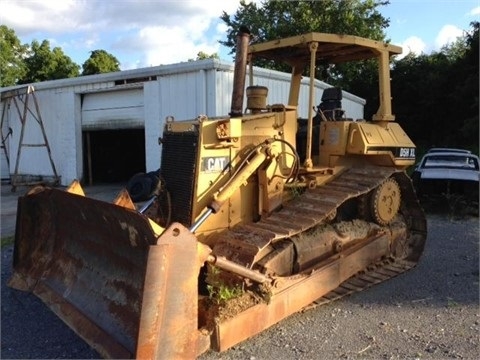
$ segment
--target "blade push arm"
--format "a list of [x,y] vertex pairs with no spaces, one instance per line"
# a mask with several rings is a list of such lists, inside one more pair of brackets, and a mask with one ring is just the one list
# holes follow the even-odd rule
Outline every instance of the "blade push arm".
[[241,169],[216,193],[213,200],[204,212],[195,223],[191,226],[190,231],[195,232],[202,223],[213,213],[217,213],[225,202],[231,197],[236,190],[246,183],[247,179],[261,167],[267,159],[270,160],[276,157],[277,155],[272,148],[270,142],[266,142],[257,148],[251,159],[247,161]]

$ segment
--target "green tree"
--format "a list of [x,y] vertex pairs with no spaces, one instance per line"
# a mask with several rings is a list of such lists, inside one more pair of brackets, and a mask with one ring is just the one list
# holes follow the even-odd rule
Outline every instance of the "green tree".
[[246,0],[241,0],[240,5],[235,14],[231,15],[225,12],[221,14],[221,19],[228,27],[226,40],[219,43],[231,49],[230,54],[235,53],[236,37],[241,25],[246,26],[254,37],[253,41],[261,42],[311,32],[320,32],[346,34],[360,36],[382,41],[385,37],[384,29],[388,27],[390,21],[383,17],[376,8],[389,4],[389,1],[375,0],[333,0],[311,1],[286,1],[266,0],[259,6],[253,2],[246,3]]
[[119,61],[116,57],[104,50],[95,50],[91,52],[90,58],[86,60],[82,66],[83,70],[81,75],[90,75],[104,73],[120,71]]
[[35,40],[31,44],[31,55],[25,59],[26,73],[24,77],[18,82],[22,84],[50,80],[75,77],[79,76],[79,71],[80,67],[71,60],[71,58],[64,54],[63,50],[59,47],[56,47],[51,50],[49,41],[44,39],[41,44]]
[[196,59],[188,59],[188,62],[196,61],[200,60],[211,59],[219,59],[219,57],[218,53],[216,53],[208,54],[202,51],[198,52]]
[[22,45],[19,39],[16,35],[13,29],[11,29],[4,25],[0,25],[0,87],[3,87],[15,85],[24,75],[26,70],[25,65],[23,60],[28,51],[28,45]]
[[392,75],[393,112],[406,131],[420,149],[420,152],[434,146],[467,148],[478,153],[479,141],[479,96],[479,55],[478,38],[479,26],[477,22],[472,24],[472,29],[454,43],[444,47],[439,51],[428,55],[424,54],[418,56],[410,54],[400,60],[394,61]]
[[455,61],[456,61],[464,57],[468,48],[467,39],[466,35],[465,37],[458,37],[453,43],[445,45],[441,48],[441,52],[445,54],[450,60]]
[[393,96],[392,107],[397,119],[401,123],[405,130],[413,139],[416,144],[422,148],[427,148],[434,145],[441,146],[440,138],[445,146],[450,146],[452,133],[449,125],[445,123],[451,116],[450,97],[451,81],[448,77],[451,63],[446,55],[440,52],[428,55],[424,54],[418,56],[410,54],[395,63],[392,73],[392,92]]
[[466,33],[465,40],[466,47],[463,56],[456,61],[454,66],[455,70],[451,76],[457,80],[454,84],[452,94],[454,105],[453,123],[455,123],[455,119],[461,119],[460,123],[458,127],[456,143],[457,146],[463,144],[468,146],[471,150],[477,153],[479,152],[479,53],[479,31],[480,23],[477,21],[471,23],[471,29]]

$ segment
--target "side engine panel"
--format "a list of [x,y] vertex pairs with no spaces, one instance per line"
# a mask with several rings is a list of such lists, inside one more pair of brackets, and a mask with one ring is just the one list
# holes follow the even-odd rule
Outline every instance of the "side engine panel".
[[[403,130],[398,123],[388,122],[344,121],[327,121],[320,124],[320,165],[333,167],[340,164],[343,157],[349,158],[353,155],[358,156],[362,156],[365,161],[371,164],[382,166],[393,166],[399,169],[403,169],[415,163],[415,145]],[[361,161],[357,156],[356,161]]]

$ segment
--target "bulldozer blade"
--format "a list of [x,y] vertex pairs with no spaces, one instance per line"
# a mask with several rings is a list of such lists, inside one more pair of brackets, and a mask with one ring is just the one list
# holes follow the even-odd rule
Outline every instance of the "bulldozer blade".
[[18,199],[13,266],[13,274],[8,286],[35,293],[54,312],[80,336],[104,357],[115,358],[132,358],[135,354],[138,335],[146,270],[150,247],[157,244],[157,239],[150,220],[143,215],[123,207],[56,189],[39,187]]
[[198,351],[198,277],[202,263],[197,253],[197,243],[196,238],[189,230],[179,223],[173,223],[159,239],[158,244],[150,247],[143,295],[143,299],[136,359],[195,359]]
[[78,180],[74,180],[67,188],[66,190],[67,192],[83,196],[85,196],[84,190],[83,189],[79,181]]
[[133,201],[129,195],[128,191],[126,189],[122,189],[115,199],[113,201],[114,204],[128,209],[135,210],[136,210],[135,203],[134,205]]

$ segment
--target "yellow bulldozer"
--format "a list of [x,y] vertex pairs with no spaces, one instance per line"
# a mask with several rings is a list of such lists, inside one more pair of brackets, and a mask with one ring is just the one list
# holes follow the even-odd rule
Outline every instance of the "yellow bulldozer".
[[[231,112],[223,117],[200,116],[194,120],[178,121],[169,116],[161,139],[162,151],[159,178],[151,199],[142,204],[134,204],[125,190],[111,204],[86,197],[77,181],[66,190],[37,186],[19,199],[18,206],[11,287],[33,292],[81,337],[105,358],[174,359],[193,359],[208,350],[223,351],[313,303],[321,304],[364,289],[402,273],[416,265],[423,251],[426,238],[426,219],[405,169],[415,163],[415,145],[395,120],[391,107],[390,57],[401,52],[401,48],[385,43],[348,35],[311,33],[252,45],[248,31],[240,31],[237,41]],[[315,103],[315,75],[318,64],[336,64],[375,58],[379,71],[379,108],[371,120],[349,118],[342,106],[342,90],[334,87],[325,90],[320,105]],[[255,84],[254,64],[257,58],[291,65],[290,93],[286,103],[268,104],[268,88]],[[298,112],[301,78],[310,74],[308,119],[300,119]]]

